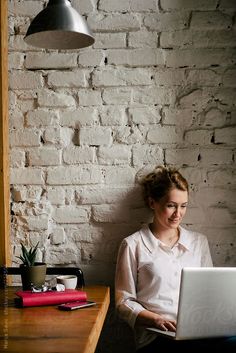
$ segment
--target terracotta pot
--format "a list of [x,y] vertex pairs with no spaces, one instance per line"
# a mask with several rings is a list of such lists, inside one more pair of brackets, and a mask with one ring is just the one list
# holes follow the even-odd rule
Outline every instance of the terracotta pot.
[[45,263],[35,262],[34,266],[30,266],[20,265],[21,271],[21,277],[23,290],[30,290],[33,286],[37,287],[41,287],[45,283],[46,273],[46,267],[47,267]]

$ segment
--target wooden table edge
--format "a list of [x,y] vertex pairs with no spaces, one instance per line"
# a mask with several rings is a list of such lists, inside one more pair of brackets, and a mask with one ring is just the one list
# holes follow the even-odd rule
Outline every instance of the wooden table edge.
[[95,323],[93,328],[88,339],[88,340],[87,344],[83,353],[94,353],[101,333],[106,316],[109,307],[110,301],[110,288],[106,286],[106,291],[104,300],[101,307],[100,311],[97,317],[96,323]]

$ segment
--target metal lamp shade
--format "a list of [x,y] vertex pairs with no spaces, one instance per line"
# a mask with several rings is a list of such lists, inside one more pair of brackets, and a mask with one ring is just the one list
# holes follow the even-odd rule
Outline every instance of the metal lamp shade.
[[77,49],[86,47],[92,45],[94,42],[94,37],[83,17],[72,7],[69,0],[50,0],[46,8],[39,13],[33,20],[30,25],[24,39],[26,43],[36,47],[48,49]]

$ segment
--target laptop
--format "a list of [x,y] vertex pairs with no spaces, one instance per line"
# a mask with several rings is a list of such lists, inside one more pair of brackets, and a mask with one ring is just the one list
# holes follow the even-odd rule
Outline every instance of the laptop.
[[235,336],[236,334],[236,267],[200,267],[194,268],[186,267],[182,269],[178,308],[176,332],[164,331],[153,328],[146,328],[149,330],[173,339],[180,340]]

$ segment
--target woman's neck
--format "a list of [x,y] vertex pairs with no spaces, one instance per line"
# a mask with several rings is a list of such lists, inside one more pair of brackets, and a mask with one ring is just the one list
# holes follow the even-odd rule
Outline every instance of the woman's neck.
[[152,222],[149,226],[151,231],[155,237],[165,244],[171,247],[175,245],[179,238],[179,230],[178,228],[172,229],[167,229],[162,227],[157,224],[153,223]]

